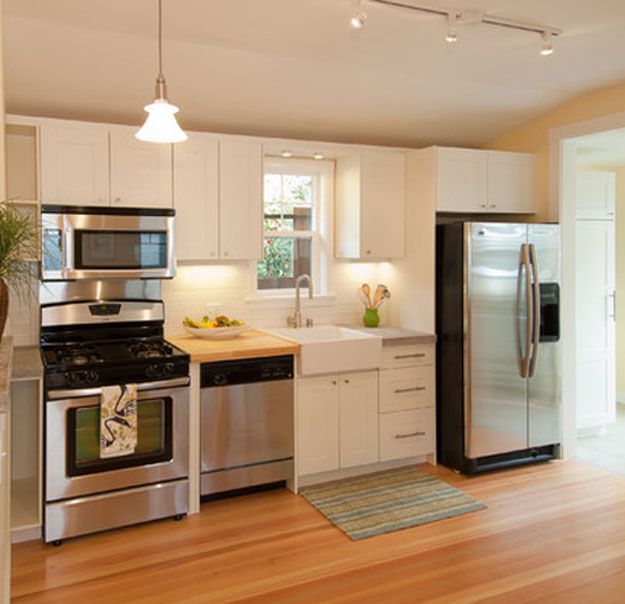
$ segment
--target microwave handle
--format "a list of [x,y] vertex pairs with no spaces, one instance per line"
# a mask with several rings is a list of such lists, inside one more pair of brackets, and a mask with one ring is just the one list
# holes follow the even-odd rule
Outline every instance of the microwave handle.
[[74,229],[66,223],[63,227],[62,244],[62,251],[64,260],[63,265],[63,271],[74,271]]

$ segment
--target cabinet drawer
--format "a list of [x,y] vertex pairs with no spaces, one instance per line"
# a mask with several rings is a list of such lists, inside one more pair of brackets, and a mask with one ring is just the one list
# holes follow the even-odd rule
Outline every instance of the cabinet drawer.
[[434,364],[434,356],[435,346],[432,344],[410,344],[406,345],[398,345],[384,346],[382,352],[382,368],[389,369],[416,366],[425,366]]
[[380,371],[379,394],[379,413],[385,413],[434,406],[435,402],[434,375],[434,369],[430,366],[389,369]]
[[434,442],[435,421],[433,408],[428,408],[411,411],[406,411],[384,414],[379,416],[380,437],[380,461],[387,461],[432,453],[434,449]]

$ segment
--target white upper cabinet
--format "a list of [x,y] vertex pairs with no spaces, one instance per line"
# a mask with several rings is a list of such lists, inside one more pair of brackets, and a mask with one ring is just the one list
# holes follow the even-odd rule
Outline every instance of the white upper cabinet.
[[582,171],[578,171],[576,191],[576,217],[579,219],[593,219],[614,220],[616,192],[615,176],[615,172]]
[[116,206],[141,207],[173,207],[172,185],[172,153],[171,144],[149,143],[135,139],[136,128],[118,127],[110,130],[111,182],[111,205]]
[[92,124],[43,124],[40,131],[41,161],[41,198],[43,203],[74,205],[109,205],[109,177],[108,128]]
[[220,242],[220,258],[227,260],[253,260],[262,258],[262,152],[261,142],[249,141],[221,140],[219,146],[219,195],[220,205],[219,220]]
[[435,166],[436,206],[438,212],[465,213],[535,213],[534,158],[532,154],[456,148],[445,148],[437,147],[432,149],[435,154]]
[[403,153],[390,151],[371,151],[367,150],[356,154],[337,158],[336,242],[335,255],[339,258],[378,260],[404,257],[404,222],[406,198],[405,193],[405,157]]
[[174,205],[176,212],[176,251],[178,260],[205,260],[218,259],[219,253],[219,140],[192,134],[187,142],[174,146]]
[[488,151],[488,209],[493,212],[510,213],[535,213],[534,162],[534,156],[529,154],[499,151]]
[[437,172],[436,176],[437,198],[437,210],[448,212],[482,212],[487,210],[488,184],[488,153],[479,150],[448,148],[437,148]]

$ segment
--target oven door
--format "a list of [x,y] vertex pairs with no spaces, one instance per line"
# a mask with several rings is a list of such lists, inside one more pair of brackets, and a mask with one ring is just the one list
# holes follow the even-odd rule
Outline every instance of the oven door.
[[188,455],[188,422],[189,386],[172,388],[152,388],[140,391],[142,385],[138,385],[137,406],[137,445],[134,453],[106,459],[100,458],[100,400],[98,388],[75,392],[72,397],[54,399],[55,392],[49,393],[46,405],[46,502],[188,477],[189,464]]
[[170,278],[175,275],[174,236],[174,217],[166,211],[140,210],[129,210],[127,214],[70,214],[42,213],[42,280],[72,280],[113,278],[136,279]]

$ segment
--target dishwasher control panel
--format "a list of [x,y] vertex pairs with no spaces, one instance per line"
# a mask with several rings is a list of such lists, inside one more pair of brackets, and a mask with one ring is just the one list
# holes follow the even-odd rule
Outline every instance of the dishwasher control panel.
[[294,379],[294,357],[290,355],[272,357],[245,359],[201,364],[201,388],[221,387],[225,386],[261,382]]

